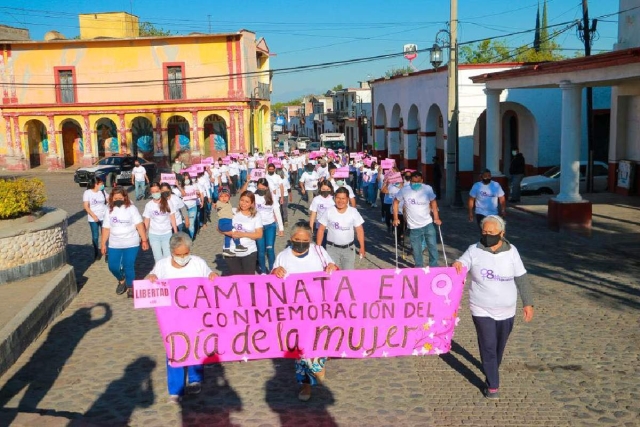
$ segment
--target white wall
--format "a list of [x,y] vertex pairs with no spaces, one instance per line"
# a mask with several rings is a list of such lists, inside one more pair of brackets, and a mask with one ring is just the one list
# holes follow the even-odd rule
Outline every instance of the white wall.
[[633,9],[618,16],[618,42],[614,47],[615,50],[627,49],[640,46],[640,0],[619,0],[619,11]]

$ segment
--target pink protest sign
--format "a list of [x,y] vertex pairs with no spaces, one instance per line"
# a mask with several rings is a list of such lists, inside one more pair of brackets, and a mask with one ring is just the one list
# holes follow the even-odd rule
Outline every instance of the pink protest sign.
[[229,165],[231,162],[231,158],[229,157],[225,157],[221,160],[223,161],[223,165]]
[[261,159],[258,159],[256,163],[259,168],[264,168],[265,166],[265,160]]
[[252,181],[256,181],[261,178],[265,178],[265,171],[264,169],[256,168],[251,170],[250,179]]
[[381,165],[382,169],[389,169],[393,168],[395,164],[395,160],[393,159],[386,159],[381,161]]
[[280,157],[284,157],[285,154],[284,151],[279,151],[278,153],[277,151],[277,156]]
[[200,164],[195,164],[197,165],[192,165],[192,167],[191,168],[195,170],[196,173],[200,173],[204,172],[205,168],[206,165]]
[[205,165],[211,165],[215,162],[214,161],[213,157],[208,157],[206,158],[201,160],[201,163]]
[[241,155],[238,153],[230,153],[229,156],[231,158],[237,158]]
[[241,160],[244,160],[245,156],[242,154],[240,154],[238,158]]
[[157,282],[153,283],[147,280],[133,281],[134,299],[134,308],[148,308],[170,306],[172,302],[166,282]]
[[168,280],[172,306],[155,308],[162,337],[171,365],[180,366],[218,362],[304,356],[353,358],[436,355],[448,352],[458,319],[457,313],[467,272],[457,275],[454,268],[338,271],[329,276],[323,273],[292,274],[281,280],[273,276],[237,276],[216,278],[214,282],[204,278]]
[[297,149],[293,151],[294,156],[295,155],[299,155],[300,154],[299,149],[298,151]]
[[385,177],[385,181],[391,184],[400,183],[404,182],[403,181],[402,173],[398,172],[390,172],[392,173],[388,173]]
[[282,168],[282,161],[280,159],[274,158],[273,158],[272,162],[274,166],[278,169]]
[[341,168],[337,168],[334,173],[334,178],[348,178],[349,176],[349,167],[339,167]]
[[193,200],[198,199],[197,192],[195,188],[193,188],[188,191],[185,190],[185,195],[181,198],[184,200]]
[[176,184],[176,178],[175,174],[171,173],[161,173],[161,183],[166,183],[170,185],[175,186]]
[[348,154],[350,155],[349,156],[350,158],[354,158],[358,156],[359,154],[360,153],[352,152]]
[[363,161],[365,165],[369,167],[371,166],[372,160],[369,158],[365,158],[367,159],[363,159],[365,160]]

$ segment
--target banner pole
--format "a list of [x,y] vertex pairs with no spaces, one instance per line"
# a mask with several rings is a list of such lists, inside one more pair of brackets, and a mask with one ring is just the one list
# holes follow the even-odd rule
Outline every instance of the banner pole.
[[438,229],[440,237],[441,243],[442,243],[443,253],[445,261],[445,264],[448,268],[448,263],[446,253],[444,242],[442,237],[441,228],[438,224]]

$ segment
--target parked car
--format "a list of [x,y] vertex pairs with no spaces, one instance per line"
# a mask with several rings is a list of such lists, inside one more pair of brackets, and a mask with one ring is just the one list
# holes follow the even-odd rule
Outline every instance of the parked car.
[[307,146],[308,151],[318,151],[320,148],[320,142],[316,141],[311,141]]
[[75,172],[74,181],[81,186],[86,186],[89,180],[95,177],[99,177],[105,182],[105,186],[110,187],[116,185],[127,185],[131,184],[131,171],[134,166],[134,161],[138,160],[145,169],[151,182],[157,173],[157,165],[143,158],[126,155],[114,155],[112,156],[103,158],[97,161],[94,165],[80,168]]
[[308,145],[310,141],[310,138],[306,137],[299,137],[296,142],[296,146],[298,150],[308,150]]
[[[550,169],[541,175],[525,177],[521,182],[521,194],[558,194],[560,190],[560,174],[561,176],[560,166],[555,166]],[[608,165],[600,161],[595,161],[593,166],[594,184],[594,191],[606,191],[608,184]],[[579,166],[580,180],[580,192],[586,191],[586,175],[587,161],[582,161]]]

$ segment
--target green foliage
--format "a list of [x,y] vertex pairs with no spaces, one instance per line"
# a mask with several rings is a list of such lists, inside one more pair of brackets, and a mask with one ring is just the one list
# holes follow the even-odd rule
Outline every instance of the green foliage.
[[287,111],[285,111],[287,106],[298,106],[302,104],[303,98],[300,97],[286,102],[282,102],[272,103],[271,106],[271,111],[272,111],[277,114],[281,113],[285,113]]
[[342,84],[339,84],[335,86],[332,89],[332,91],[338,91],[344,89],[344,88]]
[[139,25],[139,37],[159,37],[172,35],[170,31],[159,28],[155,26],[149,22],[141,22]]
[[385,72],[385,77],[390,78],[390,77],[402,75],[407,74],[414,72],[414,68],[413,70],[410,66],[404,66],[406,67],[396,68],[395,67]]
[[498,40],[484,40],[473,45],[464,45],[459,49],[460,63],[475,64],[490,63],[513,62],[536,62],[553,61],[565,59],[565,56],[560,53],[560,45],[552,40],[541,40],[541,47],[538,51],[532,46],[524,46],[514,49],[508,47],[504,41]]
[[0,180],[0,200],[3,200],[0,204],[0,219],[5,219],[14,218],[26,215],[42,208],[46,200],[44,183],[39,179],[18,179],[16,180]]

